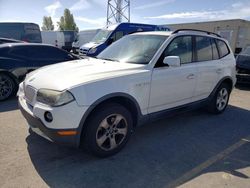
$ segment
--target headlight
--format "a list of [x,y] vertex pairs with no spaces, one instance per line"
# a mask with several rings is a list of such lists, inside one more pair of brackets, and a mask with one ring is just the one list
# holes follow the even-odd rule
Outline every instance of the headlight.
[[72,102],[74,99],[73,95],[68,91],[59,91],[44,89],[39,89],[37,93],[37,101],[51,106],[59,106]]
[[94,54],[97,50],[97,48],[92,48],[87,52],[90,54]]

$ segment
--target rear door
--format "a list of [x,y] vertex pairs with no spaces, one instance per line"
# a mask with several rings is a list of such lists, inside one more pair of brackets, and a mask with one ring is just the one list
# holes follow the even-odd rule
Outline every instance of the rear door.
[[198,73],[197,85],[196,90],[194,95],[194,99],[195,101],[207,98],[210,94],[218,82],[220,71],[221,71],[220,66],[219,54],[215,40],[213,38],[204,36],[195,36],[195,40],[194,44],[195,48],[195,58],[194,58]]

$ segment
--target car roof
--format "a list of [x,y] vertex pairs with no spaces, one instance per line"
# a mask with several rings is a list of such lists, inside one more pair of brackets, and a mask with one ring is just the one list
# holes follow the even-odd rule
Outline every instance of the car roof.
[[42,46],[53,47],[57,48],[54,46],[49,44],[35,43],[3,43],[5,44],[1,44],[0,47],[0,48],[7,47],[24,46]]
[[172,33],[172,31],[149,31],[145,32],[138,32],[131,34],[134,35],[155,35],[170,36]]
[[216,38],[223,40],[225,40],[221,37],[219,37],[213,34],[207,34],[206,31],[201,31],[190,30],[186,31],[179,31],[178,33],[174,33],[174,31],[156,31],[140,32],[134,33],[131,35],[154,35],[169,36],[173,34],[174,35],[195,35],[211,37]]

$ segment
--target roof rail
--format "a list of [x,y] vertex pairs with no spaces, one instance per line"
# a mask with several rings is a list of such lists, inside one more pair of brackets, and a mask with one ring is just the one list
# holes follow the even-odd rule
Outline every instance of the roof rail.
[[194,31],[207,33],[209,35],[216,35],[217,37],[221,37],[219,34],[212,32],[202,30],[192,29],[179,29],[175,30],[172,34],[175,34],[181,31]]

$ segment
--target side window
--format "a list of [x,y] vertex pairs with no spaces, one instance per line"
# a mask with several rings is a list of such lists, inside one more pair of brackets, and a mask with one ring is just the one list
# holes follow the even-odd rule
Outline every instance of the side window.
[[123,37],[123,32],[121,31],[116,31],[118,32],[114,33],[113,37],[112,35],[113,41],[116,41]]
[[182,36],[180,37],[176,37],[168,46],[163,53],[162,58],[161,56],[161,61],[163,61],[164,57],[169,56],[179,56],[181,61],[181,64],[189,63],[192,62],[192,37],[190,36]]
[[213,59],[212,48],[210,40],[211,39],[207,37],[197,36],[195,38],[196,50],[197,56],[196,61],[200,62],[201,61],[208,61]]
[[21,57],[25,58],[29,55],[28,51],[28,47],[22,46],[18,47],[18,46],[14,47],[13,46],[13,50],[12,48],[9,53],[12,55],[16,56],[17,57]]
[[215,40],[217,41],[218,48],[219,50],[220,58],[221,58],[229,54],[230,52],[225,42],[221,40],[217,40],[219,39]]
[[64,52],[56,48],[47,46],[34,46],[34,48],[33,46],[31,50],[30,48],[30,57],[36,59],[45,60],[49,59],[58,60],[65,59],[67,56],[68,55]]
[[215,39],[211,39],[212,45],[213,59],[214,60],[220,59],[219,58],[219,54],[217,46],[215,42]]

